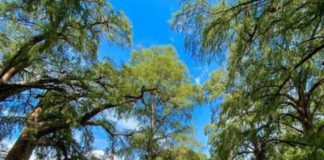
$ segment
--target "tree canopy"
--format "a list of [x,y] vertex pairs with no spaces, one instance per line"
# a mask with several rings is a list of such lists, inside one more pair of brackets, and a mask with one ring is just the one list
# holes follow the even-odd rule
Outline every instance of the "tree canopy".
[[212,159],[244,159],[249,158],[258,159],[293,159],[297,158],[306,159],[320,159],[323,155],[323,78],[323,23],[323,1],[266,1],[262,0],[250,1],[219,1],[219,2],[195,0],[196,1],[183,1],[181,8],[174,16],[173,24],[176,29],[185,34],[186,47],[196,56],[201,59],[210,61],[218,55],[227,54],[228,60],[227,72],[216,71],[204,87],[211,97],[223,97],[223,101],[216,110],[217,116],[206,130],[212,147],[211,151]]
[[134,115],[139,121],[141,125],[138,129],[140,131],[130,136],[128,146],[120,153],[125,153],[131,156],[127,159],[133,159],[137,157],[150,160],[156,159],[164,154],[165,150],[176,147],[182,144],[189,143],[190,138],[191,126],[188,124],[191,117],[191,115],[193,104],[199,102],[200,94],[200,88],[190,83],[186,67],[177,59],[177,55],[174,49],[170,46],[163,47],[155,47],[148,49],[142,49],[133,52],[130,64],[126,66],[126,72],[130,81],[135,84],[137,83],[149,88],[154,88],[154,90],[146,93],[136,105],[132,111]]
[[[62,159],[66,160],[99,159],[92,153],[96,147],[93,143],[98,136],[98,127],[105,135],[107,145],[103,158],[113,159],[117,157],[128,159],[167,160],[224,160],[306,159],[321,160],[324,156],[324,61],[324,0],[318,0],[190,0],[182,0],[178,11],[173,14],[171,27],[184,36],[184,48],[202,63],[210,64],[219,59],[224,60],[224,66],[218,65],[217,69],[210,74],[204,84],[194,84],[185,63],[181,61],[175,48],[171,45],[153,46],[149,48],[132,48],[131,56],[127,62],[117,65],[111,60],[99,58],[99,48],[103,41],[122,47],[132,47],[132,25],[122,11],[116,11],[108,0],[2,0],[0,4],[0,156],[7,160],[28,160],[33,153],[37,159]],[[205,103],[211,103],[211,122],[205,128],[205,133],[208,137],[210,155],[205,155],[199,152],[200,146],[194,137],[194,127],[191,122],[194,108]],[[119,121],[131,118],[138,124],[135,128],[124,129],[118,126]],[[8,152],[2,142],[14,138],[15,142]]]

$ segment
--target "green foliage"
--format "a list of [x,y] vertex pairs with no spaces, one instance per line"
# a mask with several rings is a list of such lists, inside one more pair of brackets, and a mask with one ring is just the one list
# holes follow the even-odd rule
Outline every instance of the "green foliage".
[[[97,62],[97,51],[102,37],[106,37],[109,42],[128,47],[131,43],[131,26],[128,20],[122,12],[115,11],[107,1],[99,0],[60,0],[56,1],[42,0],[10,1],[0,1],[0,123],[0,141],[17,133],[13,129],[19,126],[21,130],[21,137],[29,139],[31,144],[36,146],[36,150],[41,159],[45,157],[51,157],[79,159],[84,158],[84,154],[90,151],[93,138],[90,128],[94,126],[104,127],[108,132],[115,129],[108,121],[96,118],[99,122],[89,120],[110,108],[130,105],[132,101],[124,96],[129,95],[136,95],[120,89],[124,82],[121,73],[109,62]],[[79,142],[75,139],[77,129],[83,139]],[[14,147],[9,155],[15,155]],[[33,113],[38,109],[42,110],[38,113]],[[19,151],[24,151],[17,146]]]
[[222,95],[225,91],[227,85],[227,81],[228,79],[226,76],[226,72],[221,70],[216,70],[218,71],[213,72],[209,78],[209,79],[204,86],[204,88],[207,92],[209,102],[216,98]]
[[212,159],[244,159],[248,158],[261,159],[320,159],[324,148],[319,143],[323,144],[322,138],[323,134],[323,113],[322,106],[324,94],[323,89],[323,77],[322,64],[324,44],[323,33],[323,11],[319,8],[323,7],[323,1],[305,1],[301,0],[267,1],[258,0],[254,1],[244,0],[232,1],[184,0],[179,11],[174,15],[173,26],[185,35],[186,46],[196,57],[209,61],[227,51],[228,61],[228,72],[224,76],[220,76],[218,71],[211,76],[210,80],[206,83],[205,88],[211,100],[220,96],[225,99],[217,109],[217,117],[206,130],[212,149]]
[[[134,51],[133,56],[128,64],[119,70],[109,62],[102,62],[83,67],[77,68],[66,73],[67,77],[63,77],[59,80],[67,84],[61,87],[65,90],[50,90],[38,93],[40,97],[38,102],[27,111],[20,113],[27,121],[23,119],[17,121],[25,126],[22,134],[27,133],[29,139],[33,140],[40,139],[34,142],[36,146],[35,151],[40,159],[59,157],[72,157],[76,159],[82,159],[86,158],[84,153],[88,153],[93,149],[92,145],[94,138],[91,127],[102,127],[106,132],[112,143],[119,137],[127,141],[128,146],[120,149],[131,156],[136,151],[136,156],[140,156],[144,157],[148,151],[147,145],[150,138],[151,147],[150,152],[153,153],[155,158],[166,148],[175,147],[181,144],[189,144],[192,138],[190,134],[192,130],[188,122],[190,118],[193,105],[201,99],[201,88],[190,83],[185,65],[178,60],[175,50],[170,46],[156,47],[139,51]],[[140,129],[135,131],[135,133],[119,133],[114,124],[106,116],[107,111],[116,112],[122,117],[125,115],[136,117],[141,123]],[[3,114],[0,119],[5,125],[0,127],[4,135],[9,129],[7,125],[13,127],[17,125],[15,117],[9,114]],[[35,108],[42,108],[37,122],[30,120],[34,112]],[[12,107],[18,110],[23,110],[24,105],[20,105]],[[112,146],[111,150],[117,149],[121,146]],[[76,140],[76,133],[82,139]],[[142,151],[143,155],[139,155],[137,151]]]
[[156,160],[207,160],[206,156],[205,155],[195,151],[189,148],[183,147],[177,147],[179,148],[175,148],[164,150],[161,155],[162,156],[157,157]]
[[[16,95],[26,90],[34,88],[41,89],[45,88],[49,90],[48,84],[39,79],[45,77],[54,79],[65,77],[67,72],[94,64],[97,60],[97,50],[103,35],[112,43],[128,47],[131,43],[131,26],[123,13],[114,11],[112,7],[108,2],[100,0],[89,1],[79,0],[61,0],[53,2],[48,0],[6,1],[0,1],[0,13],[1,17],[0,30],[0,57],[1,61],[0,66],[0,79],[2,83],[10,83],[19,84],[24,81],[25,88],[20,90],[12,89],[5,93],[0,91],[0,99],[3,100]],[[0,87],[6,89],[6,85]]]
[[194,103],[198,102],[201,97],[200,87],[191,84],[188,78],[186,67],[178,60],[176,52],[171,46],[164,46],[160,47],[155,47],[133,51],[131,60],[125,68],[125,73],[130,84],[138,87],[134,88],[152,88],[151,92],[147,92],[144,96],[134,107],[132,116],[136,117],[141,122],[137,133],[130,137],[128,147],[121,151],[123,153],[127,153],[130,157],[135,155],[146,159],[155,159],[163,153],[161,153],[164,149],[187,143],[191,140],[190,134],[191,128],[188,123],[188,121],[191,117],[192,108]]
[[[93,109],[89,104],[95,106],[110,101],[114,103],[121,100],[117,97],[126,96],[121,94],[112,94],[112,89],[105,91],[106,85],[117,85],[117,75],[115,67],[108,63],[97,64],[97,50],[100,43],[101,37],[105,36],[110,42],[124,46],[129,46],[131,43],[131,26],[124,14],[121,12],[116,12],[108,2],[100,0],[89,1],[83,0],[60,0],[56,1],[42,0],[10,1],[11,0],[0,1],[0,107],[0,119],[1,123],[0,130],[1,139],[8,137],[15,133],[13,129],[17,124],[21,126],[29,123],[27,118],[31,116],[33,111],[37,106],[42,108],[42,120],[52,125],[66,123],[73,126],[80,125],[77,121],[80,115]],[[33,133],[32,135],[36,136],[37,130],[34,125],[27,125],[28,131]],[[82,104],[81,99],[87,99],[88,106]],[[114,82],[110,82],[107,77],[112,78]]]
[[214,58],[227,48],[230,53],[230,67],[234,67],[235,70],[241,66],[233,66],[241,64],[244,60],[244,56],[254,59],[258,54],[266,55],[277,52],[276,50],[285,50],[285,52],[292,52],[298,55],[293,64],[297,65],[304,58],[308,56],[312,57],[313,50],[323,49],[323,30],[322,23],[323,13],[320,8],[323,6],[323,2],[319,0],[313,1],[294,0],[274,1],[261,1],[263,0],[251,1],[247,0],[230,2],[222,1],[216,3],[206,0],[184,0],[179,11],[174,14],[173,21],[173,27],[186,35],[186,47],[192,51],[194,55],[204,59],[210,60],[210,58]]

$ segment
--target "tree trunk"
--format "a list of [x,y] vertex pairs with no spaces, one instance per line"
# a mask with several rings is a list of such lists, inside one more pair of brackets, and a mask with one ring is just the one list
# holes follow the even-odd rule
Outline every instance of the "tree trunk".
[[255,156],[255,160],[265,160],[266,158],[266,157],[263,151],[258,152]]
[[15,143],[13,147],[10,150],[5,159],[6,160],[29,160],[32,154],[35,147],[35,143],[34,142],[31,138],[27,138],[24,136],[25,132],[28,132],[25,129],[23,132]]
[[36,133],[32,134],[31,135],[32,129],[30,128],[37,128],[38,126],[39,121],[39,117],[41,110],[40,106],[39,108],[38,106],[31,114],[28,118],[26,127],[23,129],[19,137],[12,148],[10,150],[5,159],[6,160],[29,160],[31,155],[32,155],[33,151],[36,146],[36,140],[37,138],[35,137]]
[[267,145],[264,140],[263,138],[260,143],[259,141],[259,145],[256,145],[256,149],[254,151],[254,160],[264,160],[266,159],[266,155]]
[[311,131],[313,128],[313,115],[310,110],[310,107],[308,99],[306,95],[304,94],[302,94],[299,100],[299,107],[301,111],[302,111],[300,115],[300,119],[302,120],[302,125],[304,133]]
[[154,146],[153,142],[155,126],[155,110],[153,102],[154,102],[154,97],[151,97],[150,104],[149,103],[150,107],[150,133],[147,146],[147,160],[153,160],[154,155],[153,154],[153,144]]

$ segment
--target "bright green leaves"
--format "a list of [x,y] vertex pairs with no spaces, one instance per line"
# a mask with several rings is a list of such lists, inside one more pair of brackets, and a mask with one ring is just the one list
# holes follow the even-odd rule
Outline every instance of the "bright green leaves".
[[190,106],[188,102],[190,102],[189,98],[192,98],[192,100],[198,99],[200,95],[200,87],[190,84],[189,78],[186,67],[183,63],[179,61],[176,53],[174,49],[170,46],[164,46],[160,47],[155,47],[147,49],[143,49],[139,50],[133,52],[132,57],[129,63],[126,67],[124,72],[128,79],[130,84],[137,86],[139,88],[144,86],[148,89],[156,89],[156,94],[164,99],[168,99],[168,103],[177,104],[181,106]]
[[183,82],[187,81],[186,68],[181,62],[177,60],[177,56],[175,51],[170,45],[165,47],[157,47],[135,51],[132,53],[132,57],[128,65],[129,69],[128,71],[131,79],[132,75],[135,75],[134,79],[142,82],[143,85],[147,84],[146,88],[147,87],[151,88],[158,87],[165,88],[171,84],[179,84]]
[[204,88],[207,92],[209,102],[216,98],[222,96],[220,95],[224,94],[226,88],[227,82],[228,79],[225,71],[221,70],[216,70],[218,71],[213,72],[209,78],[209,79],[204,86]]
[[201,153],[195,151],[189,148],[185,147],[176,147],[178,148],[174,148],[166,150],[162,152],[161,156],[157,157],[156,160],[191,160],[205,160],[207,159],[205,155]]
[[155,159],[161,156],[168,150],[183,144],[187,144],[192,141],[191,133],[192,129],[189,124],[188,121],[191,117],[192,108],[194,104],[202,100],[202,95],[201,88],[190,83],[186,67],[178,58],[176,52],[172,46],[159,46],[146,49],[141,49],[133,51],[129,64],[124,67],[123,74],[126,78],[129,87],[137,88],[137,92],[147,90],[141,100],[137,102],[132,110],[132,116],[136,117],[141,123],[139,130],[140,132],[130,137],[129,142],[129,147],[124,149],[122,153],[128,153],[125,155],[136,155],[146,159]]
[[1,57],[3,61],[0,72],[1,80],[6,82],[25,69],[33,70],[37,68],[37,72],[31,76],[43,76],[43,74],[38,72],[54,72],[48,68],[59,67],[67,70],[66,61],[79,65],[86,65],[90,63],[94,63],[97,59],[97,49],[104,34],[110,42],[124,46],[129,46],[131,43],[131,26],[128,20],[122,12],[116,12],[108,2],[99,0],[93,1],[87,1],[79,0],[67,1],[63,0],[52,2],[45,0],[39,1],[30,1],[26,2],[10,1],[4,1],[0,3],[2,16],[1,20],[0,41],[6,41],[0,49]]

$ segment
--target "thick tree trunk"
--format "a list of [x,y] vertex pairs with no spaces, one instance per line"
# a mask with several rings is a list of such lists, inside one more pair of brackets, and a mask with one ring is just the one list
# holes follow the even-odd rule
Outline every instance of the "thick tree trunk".
[[38,128],[39,118],[41,110],[40,106],[39,108],[38,106],[31,114],[28,118],[27,124],[25,128],[22,131],[19,137],[12,148],[10,150],[5,159],[6,160],[29,160],[30,156],[32,155],[33,151],[36,146],[36,141],[37,137],[34,135],[38,135],[36,133],[32,134],[31,135],[32,130],[31,128],[39,129]]
[[265,160],[266,158],[265,154],[263,154],[265,153],[261,151],[256,154],[255,155],[255,160]]
[[313,126],[313,117],[312,119],[311,115],[305,114],[302,118],[303,121],[302,122],[303,132],[306,133],[312,130],[313,130],[314,126],[313,128],[314,124]]
[[266,160],[266,157],[265,152],[266,154],[265,148],[262,148],[265,146],[263,145],[262,147],[261,145],[262,149],[257,149],[259,150],[254,151],[254,158],[255,156],[254,160]]
[[[35,144],[33,140],[30,139],[32,138],[27,138],[23,135],[27,133],[22,133],[16,142],[7,155],[5,159],[6,160],[29,160],[32,154],[35,147]],[[25,131],[22,132],[26,132],[26,129]]]
[[267,145],[265,141],[264,140],[263,138],[261,141],[262,142],[256,143],[255,148],[256,148],[253,153],[254,155],[254,160],[266,160],[266,155]]

